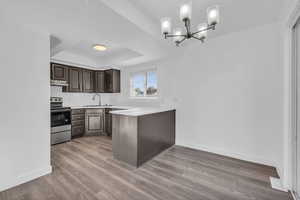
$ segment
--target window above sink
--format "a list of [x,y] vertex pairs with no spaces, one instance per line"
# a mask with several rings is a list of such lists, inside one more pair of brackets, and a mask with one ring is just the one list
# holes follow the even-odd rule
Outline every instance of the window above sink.
[[153,69],[149,70],[132,73],[130,77],[130,97],[135,98],[156,98],[158,95],[158,80],[157,71],[156,69]]

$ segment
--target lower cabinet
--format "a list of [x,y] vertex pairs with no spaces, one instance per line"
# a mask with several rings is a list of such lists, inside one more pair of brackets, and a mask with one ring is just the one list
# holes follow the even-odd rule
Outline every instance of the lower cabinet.
[[96,109],[92,108],[94,109],[72,109],[72,138],[83,137],[81,136],[88,135],[106,135],[111,136],[112,134],[112,116],[109,112],[116,109],[107,108],[103,109]]
[[85,132],[85,128],[84,125],[82,126],[72,126],[72,138],[75,138],[84,136]]
[[71,132],[72,138],[81,137],[85,134],[85,110],[83,109],[72,109],[72,134]]
[[85,135],[100,135],[105,133],[105,128],[104,130],[105,124],[105,109],[86,109],[85,114]]
[[105,131],[108,136],[111,136],[112,134],[112,114],[110,114],[110,111],[112,111],[112,109],[105,109]]

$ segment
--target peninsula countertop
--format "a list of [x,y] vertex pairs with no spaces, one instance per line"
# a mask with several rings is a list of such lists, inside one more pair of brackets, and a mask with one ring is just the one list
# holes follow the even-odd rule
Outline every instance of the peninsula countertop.
[[128,109],[112,111],[109,113],[117,115],[134,116],[140,116],[144,115],[157,113],[169,111],[176,110],[174,107],[168,107],[165,106],[161,107],[133,107]]
[[123,106],[107,105],[100,105],[102,106],[94,105],[84,105],[82,106],[70,106],[72,110],[73,109],[103,109],[107,108],[108,110],[108,108],[113,109],[119,109],[126,110],[135,108],[136,107],[128,106]]
[[113,105],[115,106],[107,105],[100,106],[94,105],[84,105],[82,106],[69,106],[73,109],[103,109],[107,108],[114,109],[118,109],[116,110],[110,111],[111,114],[119,115],[132,116],[140,116],[144,115],[157,113],[169,111],[173,110],[177,110],[173,107],[167,106],[148,107],[143,107],[125,106],[121,106]]

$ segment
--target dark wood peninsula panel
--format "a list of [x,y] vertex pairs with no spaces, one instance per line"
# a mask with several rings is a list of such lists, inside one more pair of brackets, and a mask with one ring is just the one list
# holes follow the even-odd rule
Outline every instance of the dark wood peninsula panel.
[[136,167],[140,166],[157,155],[175,144],[176,110],[170,110],[170,111],[141,115],[133,116],[120,114],[116,114],[112,113],[112,130],[113,156],[117,159],[127,163]]

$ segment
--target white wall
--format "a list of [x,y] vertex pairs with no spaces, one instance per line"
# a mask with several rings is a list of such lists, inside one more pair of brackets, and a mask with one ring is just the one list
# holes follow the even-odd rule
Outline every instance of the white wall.
[[[172,104],[177,106],[177,127],[176,140],[177,144],[231,156],[274,166],[281,170],[283,165],[283,75],[281,47],[282,38],[278,30],[278,24],[271,24],[245,31],[233,33],[209,40],[203,45],[194,40],[195,44],[185,48],[179,48],[177,55],[170,60],[146,65],[126,68],[122,72],[123,90],[117,101],[120,104],[132,104],[147,105]],[[153,66],[158,67],[159,77],[159,86],[160,98],[152,102],[148,100],[145,102],[133,100],[128,98],[129,93],[126,89],[129,85],[128,77],[130,72]]]
[[51,61],[60,63],[65,64],[73,65],[76,66],[80,66],[91,69],[97,69],[96,67],[99,65],[96,61],[91,59],[87,56],[83,56],[79,54],[70,53],[68,52],[63,51],[51,57]]
[[1,135],[0,144],[0,191],[48,173],[51,172],[50,159],[50,124],[49,101],[50,94],[49,75],[50,44],[48,35],[39,33],[33,32],[25,28],[6,24],[5,22],[0,20],[0,86],[1,95],[0,106],[1,113],[0,118],[0,131]]
[[285,83],[284,106],[284,114],[285,114],[284,118],[285,122],[284,127],[284,136],[283,140],[284,146],[284,159],[283,182],[283,186],[287,189],[292,190],[292,157],[293,135],[294,127],[292,126],[294,105],[293,104],[293,81],[292,76],[293,78],[292,62],[291,57],[292,59],[292,28],[296,22],[300,15],[300,0],[290,0],[289,4],[286,7],[286,11],[284,14],[282,22],[282,30],[284,37],[283,43],[284,45],[284,55],[283,53],[284,59],[284,75]]
[[[99,97],[95,97],[95,100],[93,100],[94,93],[68,93],[62,92],[62,87],[55,86],[51,86],[51,97],[63,97],[63,102],[64,106],[74,106],[93,105],[97,105],[99,102]],[[110,99],[114,97],[115,94],[106,94],[101,93],[101,103],[104,104],[110,104]]]

